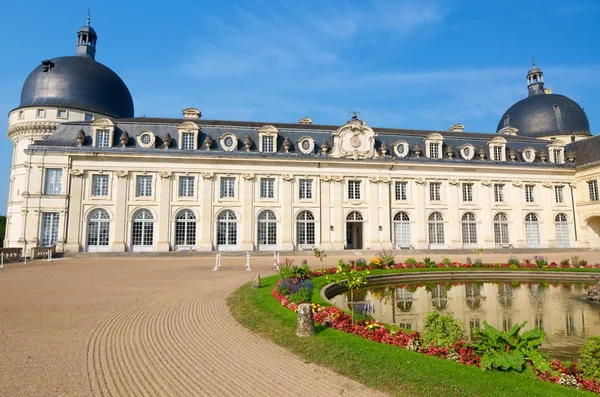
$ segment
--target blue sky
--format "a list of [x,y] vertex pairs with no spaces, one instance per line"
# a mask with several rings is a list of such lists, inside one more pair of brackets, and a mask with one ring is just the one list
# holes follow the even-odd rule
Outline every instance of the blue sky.
[[[546,86],[577,101],[586,110],[593,133],[600,131],[600,53],[597,49],[600,38],[600,0],[547,0],[539,2],[477,0],[317,1],[253,1],[126,2],[105,0],[92,5],[92,25],[99,34],[97,59],[121,75],[133,95],[136,115],[179,117],[182,109],[191,106],[199,108],[207,119],[295,122],[305,115],[322,124],[342,124],[353,110],[361,111],[361,116],[370,126],[444,130],[459,121],[470,131],[493,133],[504,110],[527,94],[525,78],[533,54],[545,74]],[[19,104],[21,86],[28,74],[43,59],[74,54],[77,28],[85,23],[87,5],[79,1],[31,1],[3,3],[0,42],[4,61],[0,78],[0,113],[5,115]],[[6,137],[0,149],[0,195],[7,198],[11,145]]]

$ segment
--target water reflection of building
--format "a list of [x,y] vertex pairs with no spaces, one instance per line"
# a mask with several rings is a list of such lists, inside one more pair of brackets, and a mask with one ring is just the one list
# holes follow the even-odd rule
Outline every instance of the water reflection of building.
[[[403,328],[422,332],[425,315],[431,311],[437,311],[451,315],[465,324],[467,340],[473,340],[473,328],[480,328],[485,320],[491,325],[499,329],[509,330],[513,325],[527,321],[526,330],[538,326],[547,333],[547,339],[543,346],[548,353],[558,358],[573,358],[571,352],[576,352],[586,336],[600,334],[600,307],[576,300],[587,292],[587,287],[579,284],[553,286],[545,283],[522,284],[514,283],[471,283],[448,288],[442,284],[428,287],[406,288],[398,288],[388,287],[386,295],[376,289],[372,289],[360,298],[375,307],[376,319],[389,324],[395,324]],[[333,300],[339,307],[347,307],[347,297],[340,295]]]

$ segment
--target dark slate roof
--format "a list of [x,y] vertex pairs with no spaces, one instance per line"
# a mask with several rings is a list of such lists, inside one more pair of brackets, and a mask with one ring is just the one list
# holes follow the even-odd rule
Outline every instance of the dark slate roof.
[[541,137],[565,135],[591,135],[588,118],[584,111],[576,102],[565,96],[556,94],[541,94],[537,95],[532,95],[512,105],[503,115],[497,127],[497,132],[508,126],[518,128],[518,135],[530,137]]
[[567,145],[565,149],[565,153],[572,150],[575,151],[576,156],[575,163],[576,167],[580,167],[600,162],[600,135],[597,135],[590,138],[576,141],[571,143]]
[[[30,150],[95,152],[144,153],[190,156],[217,155],[225,157],[246,157],[250,156],[307,159],[314,158],[319,155],[323,139],[327,140],[330,147],[334,146],[331,133],[341,127],[330,125],[252,122],[238,121],[170,119],[160,118],[134,118],[130,119],[115,119],[114,148],[96,148],[92,147],[91,122],[74,122],[61,124],[47,139],[30,146]],[[375,146],[378,151],[384,141],[388,147],[388,155],[381,161],[427,161],[457,163],[485,162],[489,164],[508,165],[524,165],[521,150],[530,147],[538,152],[543,151],[547,154],[547,145],[551,142],[521,136],[501,135],[507,142],[507,150],[513,149],[517,157],[515,163],[509,159],[505,162],[496,162],[489,160],[488,142],[498,136],[497,134],[448,131],[418,130],[383,128],[372,128],[378,135]],[[454,159],[427,159],[423,154],[417,159],[412,149],[418,144],[424,154],[425,148],[423,139],[434,132],[444,136],[443,153],[450,144],[455,150]],[[177,150],[178,133],[177,126],[186,121],[192,121],[200,127],[197,150]],[[258,130],[265,125],[274,125],[279,131],[277,145],[278,153],[258,153]],[[472,160],[464,160],[458,153],[458,149],[465,144],[470,144],[477,150],[483,146],[486,150],[486,156],[483,161],[476,155]],[[156,134],[156,143],[154,148],[143,148],[138,146],[135,137],[146,129]],[[238,139],[237,151],[228,152],[222,149],[218,138],[226,133],[234,133]],[[315,148],[312,154],[304,154],[296,147],[299,140],[306,136],[311,137],[315,142]],[[394,144],[401,140],[406,141],[409,147],[409,155],[403,158],[397,157],[393,151]],[[543,163],[537,158],[534,163],[527,163],[527,165],[570,167],[570,164],[557,165],[549,162]],[[86,140],[83,146],[78,146],[76,139],[78,131],[83,129],[86,135]],[[119,147],[121,135],[126,130],[130,138],[126,147]],[[248,134],[254,143],[249,153],[243,146],[244,140]],[[214,139],[210,151],[206,150],[203,143],[208,134]],[[164,150],[163,136],[170,134],[172,141],[169,150]],[[282,147],[285,137],[289,138],[292,146],[289,153],[285,153]]]
[[23,85],[21,97],[20,107],[45,106],[51,106],[73,108],[97,113],[117,118],[126,118],[134,116],[134,107],[131,95],[127,87],[118,75],[109,68],[89,57],[77,56],[67,56],[51,59],[49,71],[43,72],[43,64],[36,67],[30,74]]

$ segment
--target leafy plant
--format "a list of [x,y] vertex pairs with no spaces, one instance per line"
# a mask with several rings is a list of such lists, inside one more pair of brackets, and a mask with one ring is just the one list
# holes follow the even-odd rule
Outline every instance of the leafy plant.
[[407,265],[414,266],[418,263],[417,262],[414,258],[407,258],[405,262]]
[[546,257],[540,255],[538,256],[534,256],[534,260],[536,264],[538,267],[539,268],[547,267],[548,266],[548,262]]
[[586,266],[588,263],[588,261],[584,259],[580,259],[582,260],[579,260],[579,266]]
[[444,347],[450,347],[455,344],[458,340],[464,336],[464,327],[461,322],[448,315],[443,315],[437,312],[431,312],[425,317],[424,324],[424,330],[421,335],[425,346],[428,345],[432,342],[437,346]]
[[384,267],[390,267],[394,265],[395,263],[395,256],[392,250],[382,250],[375,256],[380,259],[380,264]]
[[591,336],[586,339],[580,351],[582,359],[581,366],[584,376],[588,378],[595,378],[600,379],[600,336]]
[[530,262],[532,262],[530,258],[525,258],[523,261],[524,263],[528,265],[532,263]]
[[293,262],[294,262],[293,258],[292,260],[286,258],[284,262],[283,263],[279,263],[279,275],[281,279],[289,279],[293,277],[295,272]]
[[566,259],[564,259],[560,261],[560,265],[563,266],[569,266],[570,262],[568,258]]
[[317,258],[318,258],[321,264],[321,268],[323,268],[323,261],[327,256],[325,250],[319,250],[317,247],[313,248],[313,255]]
[[354,321],[373,321],[373,314],[375,314],[375,307],[367,302],[356,302],[352,303],[354,314]]
[[580,264],[580,260],[578,256],[575,255],[571,257],[571,264],[576,267],[578,267]]
[[449,266],[453,263],[452,262],[449,258],[445,257],[444,257],[442,261],[442,263],[447,267],[451,267]]
[[478,258],[475,263],[474,265],[476,268],[480,268],[483,267],[483,263],[481,259]]
[[543,372],[551,369],[549,361],[541,352],[537,350],[547,336],[538,326],[519,335],[522,328],[526,325],[526,321],[521,324],[514,325],[508,332],[494,328],[484,321],[482,329],[475,329],[474,336],[481,340],[477,346],[478,352],[482,354],[480,365],[483,370],[496,369],[521,372],[526,368],[526,362],[531,362],[537,370]]
[[423,259],[423,263],[428,267],[431,268],[436,266],[436,262],[431,260],[431,258],[430,257],[426,257]]
[[520,264],[520,262],[516,257],[512,256],[508,259],[508,262],[507,262],[509,265],[518,267]]
[[[327,279],[344,286],[350,290],[351,296],[350,301],[354,302],[354,291],[368,284],[367,277],[369,270],[357,270],[346,263],[341,258],[338,263],[337,269],[335,274],[327,277]],[[351,319],[354,323],[354,306],[351,304]]]

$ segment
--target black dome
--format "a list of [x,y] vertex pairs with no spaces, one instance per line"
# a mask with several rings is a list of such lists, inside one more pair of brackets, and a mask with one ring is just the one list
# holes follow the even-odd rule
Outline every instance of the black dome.
[[132,97],[127,87],[118,75],[109,68],[89,57],[81,56],[67,56],[57,58],[47,61],[33,70],[26,80],[22,90],[20,107],[43,106],[65,107],[85,110],[117,118],[130,118],[134,116],[134,109]]
[[518,128],[518,135],[536,138],[563,135],[591,135],[588,119],[583,109],[574,101],[563,95],[542,93],[538,95],[532,95],[516,103],[505,112],[497,127],[497,132],[508,126]]

